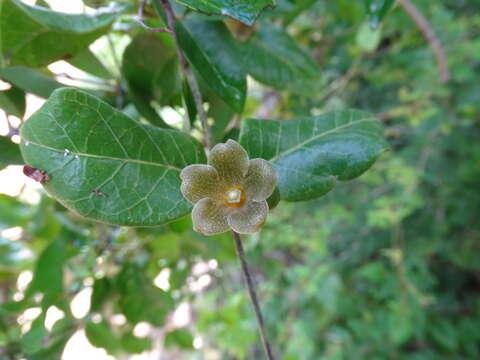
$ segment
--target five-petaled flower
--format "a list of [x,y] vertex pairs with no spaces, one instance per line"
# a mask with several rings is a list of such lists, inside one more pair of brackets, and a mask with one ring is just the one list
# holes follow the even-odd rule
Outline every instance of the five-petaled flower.
[[229,139],[226,143],[218,144],[212,149],[208,157],[208,165],[202,164],[190,165],[183,169],[180,175],[182,181],[181,190],[185,198],[194,204],[192,215],[194,230],[209,235],[225,232],[231,229],[238,233],[253,233],[259,231],[266,220],[268,209],[267,199],[273,192],[276,186],[276,174],[271,164],[263,159],[249,159],[247,152],[236,142]]

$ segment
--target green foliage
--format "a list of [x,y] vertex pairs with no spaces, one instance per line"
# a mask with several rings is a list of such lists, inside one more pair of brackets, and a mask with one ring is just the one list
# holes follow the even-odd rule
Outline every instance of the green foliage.
[[[242,237],[263,310],[267,330],[278,358],[289,360],[346,359],[480,359],[479,253],[480,249],[480,179],[480,84],[477,77],[480,66],[480,5],[472,1],[414,1],[446,52],[451,81],[441,84],[435,53],[409,15],[391,0],[337,1],[288,0],[268,1],[181,0],[173,3],[180,46],[198,84],[215,141],[240,140],[252,156],[273,160],[280,182],[268,201],[271,211],[262,232]],[[89,342],[119,359],[154,349],[167,359],[263,359],[262,348],[230,234],[207,237],[192,231],[191,208],[180,194],[179,171],[188,164],[205,163],[204,134],[191,89],[187,85],[171,34],[147,31],[137,24],[137,0],[111,2],[84,0],[90,14],[65,15],[52,10],[44,0],[31,7],[18,0],[0,0],[0,78],[8,84],[0,93],[0,128],[6,135],[2,112],[22,119],[20,148],[16,137],[0,136],[0,167],[10,166],[0,174],[0,359],[58,360],[72,336],[84,330]],[[46,172],[51,178],[39,192],[29,181],[17,196],[4,195],[4,188],[15,182],[23,161]],[[151,0],[143,11],[146,24],[165,28],[166,19],[160,0]],[[52,74],[50,64],[62,59],[85,73],[76,72],[65,90],[65,77]],[[49,100],[27,121],[30,93]],[[79,317],[73,300],[91,292],[90,307]],[[49,324],[53,306],[64,314],[62,319]],[[144,338],[138,328],[151,329]]]
[[0,77],[23,91],[36,95],[43,98],[48,98],[55,89],[62,87],[62,84],[61,84],[42,72],[21,66],[7,67],[9,68],[0,69]]
[[[241,61],[241,54],[236,44],[223,23],[211,21],[206,21],[199,17],[194,16],[189,18],[183,23],[177,23],[177,29],[180,43],[186,55],[195,68],[212,90],[236,111],[241,112],[244,105],[246,93],[246,74]],[[221,53],[217,50],[222,49]]]
[[23,162],[19,147],[19,146],[11,141],[7,138],[2,136],[0,139],[0,154],[2,155],[0,159],[0,169],[10,165],[22,164]]
[[338,180],[350,180],[360,175],[369,168],[380,154],[386,151],[388,146],[384,140],[381,127],[379,121],[370,114],[359,111],[338,111],[324,114],[318,117],[305,117],[283,121],[272,121],[249,119],[245,121],[240,137],[240,142],[249,153],[251,158],[263,158],[272,162],[277,172],[279,189],[281,198],[291,201],[307,200],[323,195],[332,189]]
[[[181,196],[179,173],[186,165],[205,161],[203,151],[194,139],[178,131],[153,128],[137,123],[100,100],[86,93],[71,89],[62,89],[55,92],[41,110],[26,123],[21,132],[23,157],[28,165],[45,171],[52,178],[44,185],[48,192],[67,207],[84,216],[108,223],[135,226],[154,226],[174,220],[186,214],[190,209],[190,204]],[[160,192],[156,188],[163,188]]]
[[0,21],[0,41],[3,60],[1,64],[41,67],[60,59],[68,59],[83,50],[94,40],[108,31],[116,16],[126,8],[116,8],[113,12],[105,13],[95,16],[61,14],[42,7],[30,7],[17,0],[3,0],[1,4]]
[[156,111],[150,104],[153,100],[162,105],[167,104],[169,100],[180,92],[180,80],[178,72],[178,62],[176,56],[175,49],[171,45],[167,45],[165,41],[153,35],[145,34],[139,34],[132,41],[124,52],[122,68],[123,75],[127,84],[129,92],[133,102],[141,114],[145,116],[151,123],[161,127],[169,127],[159,116]]
[[201,12],[211,14],[224,15],[229,16],[243,22],[248,25],[252,25],[257,17],[264,8],[268,6],[272,6],[276,5],[276,0],[238,0],[234,1],[228,0],[178,0],[176,1]]
[[4,110],[8,114],[10,114],[19,118],[23,118],[25,111],[26,106],[25,97],[25,93],[21,90],[15,87],[13,87],[5,91],[0,91],[0,108]]
[[261,28],[247,44],[242,44],[248,73],[258,81],[278,89],[285,90],[289,90],[293,92],[308,96],[314,95],[319,89],[320,72],[317,65],[307,52],[301,49],[295,40],[291,38],[285,30],[269,23],[263,23]]

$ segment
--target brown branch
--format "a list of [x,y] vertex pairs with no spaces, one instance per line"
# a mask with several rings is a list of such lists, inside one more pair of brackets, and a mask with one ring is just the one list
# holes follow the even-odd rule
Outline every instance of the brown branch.
[[265,93],[262,99],[262,105],[258,108],[252,118],[261,119],[269,119],[272,113],[275,109],[282,98],[280,93],[276,90],[272,90]]
[[143,17],[144,10],[147,0],[142,0],[138,9],[137,14],[139,24],[145,29],[149,31],[156,32],[162,32],[171,33],[170,29],[166,28],[157,28],[151,27],[146,24],[144,20],[144,15]]
[[214,144],[212,133],[207,120],[207,115],[203,105],[203,101],[199,86],[196,78],[181,48],[175,28],[175,15],[171,6],[168,0],[154,0],[156,1],[160,1],[165,11],[167,19],[167,27],[174,40],[176,51],[183,74],[191,90],[195,103],[198,115],[204,129],[205,143],[206,147],[210,149]]
[[423,15],[413,3],[409,0],[397,0],[398,3],[412,19],[418,27],[422,33],[432,50],[435,56],[437,62],[437,66],[440,73],[442,83],[448,82],[450,78],[450,72],[449,70],[445,52],[439,40],[435,34],[430,24]]
[[261,338],[266,356],[268,360],[275,360],[267,334],[261,310],[255,288],[248,266],[241,239],[239,234],[232,230],[232,233],[234,240],[238,257],[240,261],[245,282],[247,286],[252,305],[254,309],[258,325]]

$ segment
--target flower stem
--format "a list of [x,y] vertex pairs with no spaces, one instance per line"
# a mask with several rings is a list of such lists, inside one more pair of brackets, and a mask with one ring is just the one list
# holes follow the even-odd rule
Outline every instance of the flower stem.
[[240,261],[245,282],[247,286],[251,302],[254,309],[259,330],[265,353],[268,360],[275,360],[267,334],[261,310],[256,291],[249,269],[245,254],[241,240],[240,235],[234,231],[231,232],[233,236],[238,257]]
[[199,86],[196,78],[189,63],[188,62],[181,48],[175,28],[175,14],[170,4],[169,0],[155,0],[160,2],[166,14],[168,32],[172,35],[180,65],[184,76],[189,86],[193,96],[198,115],[204,129],[205,143],[206,147],[210,150],[213,146],[213,138],[211,130],[207,120],[207,115],[203,105],[203,101]]

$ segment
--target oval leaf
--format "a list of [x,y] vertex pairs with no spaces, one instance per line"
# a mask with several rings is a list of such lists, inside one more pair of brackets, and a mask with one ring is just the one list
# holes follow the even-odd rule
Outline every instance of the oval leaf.
[[225,15],[236,19],[248,25],[253,25],[253,24],[260,13],[265,7],[272,7],[276,5],[276,0],[194,0],[177,0],[177,2],[187,6],[195,10],[208,14]]
[[243,58],[233,38],[226,27],[222,22],[214,21],[207,21],[198,16],[191,16],[183,23],[177,23],[177,31],[180,44],[188,59],[211,89],[226,103],[236,111],[241,112],[244,106],[247,88],[246,79],[246,74],[242,62]]
[[0,78],[4,79],[13,85],[24,91],[43,98],[48,98],[54,90],[64,86],[49,76],[43,73],[24,66],[15,66],[2,69],[0,71]]
[[22,65],[34,67],[41,67],[57,60],[69,58],[84,50],[91,42],[107,32],[117,16],[127,8],[125,5],[115,7],[109,12],[103,12],[98,15],[69,14],[59,13],[43,7],[29,6],[18,0],[3,0],[0,4],[0,48],[4,63],[11,65]]
[[320,83],[320,75],[318,66],[308,53],[298,46],[297,42],[293,39],[281,28],[271,24],[266,23],[262,23],[261,29],[255,35],[248,43],[243,44],[246,56],[244,58],[248,73],[258,81],[278,89],[291,91],[303,95],[312,95],[319,89]]
[[97,98],[79,90],[64,88],[54,92],[49,100],[21,129],[21,150],[27,165],[46,171],[51,180],[43,184],[49,193],[68,208],[85,217],[103,222],[128,226],[157,226],[176,219],[188,213],[192,207],[181,195],[179,172],[187,165],[206,161],[202,147],[195,139],[178,131],[155,128],[134,121]]
[[282,199],[290,201],[298,201],[311,199],[324,195],[333,188],[337,180],[349,180],[359,176],[371,166],[379,155],[387,150],[388,146],[383,138],[381,124],[375,117],[365,112],[352,110],[330,112],[316,117],[305,117],[284,121],[246,119],[242,128],[240,138],[240,142],[248,152],[251,158],[263,158],[272,162],[278,174],[278,185]]
[[152,123],[158,126],[167,128],[169,127],[160,117],[150,103],[156,101],[162,105],[166,104],[170,99],[181,91],[181,83],[178,71],[178,62],[175,49],[166,45],[164,41],[155,35],[147,34],[139,34],[132,41],[125,50],[123,57],[122,68],[122,72],[128,86],[130,92],[129,94],[138,111]]

